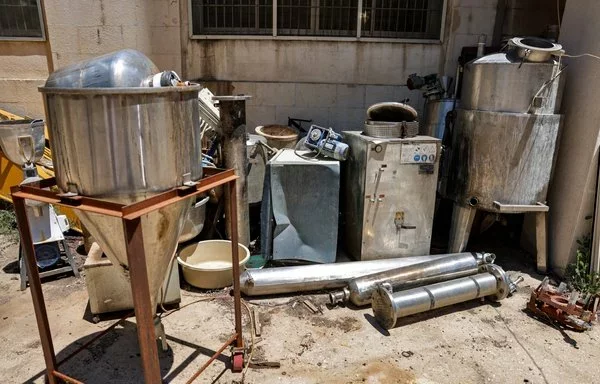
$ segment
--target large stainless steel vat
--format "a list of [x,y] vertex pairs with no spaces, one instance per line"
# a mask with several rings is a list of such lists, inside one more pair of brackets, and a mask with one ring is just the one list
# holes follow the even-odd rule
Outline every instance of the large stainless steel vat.
[[[181,185],[188,180],[198,180],[202,177],[200,131],[197,99],[200,85],[154,88],[40,88],[44,98],[57,184],[62,191],[99,198],[124,204],[129,204]],[[156,304],[156,298],[177,243],[189,206],[189,201],[183,201],[142,216],[144,244],[152,302]],[[81,221],[98,242],[111,261],[127,276],[128,272],[124,238],[120,219],[87,212],[78,212]],[[52,74],[47,84],[54,84]]]
[[[559,110],[562,88],[560,63],[554,60],[543,62],[529,62],[517,55],[520,48],[513,48],[506,52],[494,54],[477,59],[467,64],[464,69],[462,98],[456,116],[449,153],[450,167],[445,194],[455,201],[448,252],[460,252],[465,248],[476,209],[499,213],[501,205],[530,206],[545,203],[548,186],[554,163],[561,116],[555,113]],[[532,52],[539,48],[530,46]]]

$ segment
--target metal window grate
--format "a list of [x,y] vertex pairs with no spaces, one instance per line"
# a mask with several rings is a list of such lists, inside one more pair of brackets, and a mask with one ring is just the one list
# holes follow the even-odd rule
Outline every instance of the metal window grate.
[[0,0],[0,39],[5,38],[44,38],[43,31],[40,15],[39,5],[37,0]]
[[358,0],[277,0],[277,33],[280,35],[305,36],[356,36]]
[[[360,22],[360,37],[414,39],[440,39],[445,0],[362,0],[362,9],[359,9],[359,0],[189,0],[191,5],[191,18],[193,35],[267,35],[296,36],[357,37],[357,28]],[[275,27],[272,20],[276,17],[277,21]]]
[[203,34],[211,34],[215,35],[226,34],[234,34],[267,35],[272,33],[272,24],[273,0],[192,0],[192,26],[194,35]]
[[439,38],[441,27],[441,20],[443,12],[444,0],[363,0],[361,36],[366,37],[401,38],[432,39]]

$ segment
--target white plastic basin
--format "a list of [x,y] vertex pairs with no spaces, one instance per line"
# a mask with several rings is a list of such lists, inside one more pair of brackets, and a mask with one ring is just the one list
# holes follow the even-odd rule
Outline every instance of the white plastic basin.
[[[233,279],[231,253],[232,248],[230,240],[206,240],[190,245],[184,248],[180,251],[177,259],[182,268],[185,281],[191,285],[199,288],[208,289],[214,289],[226,287],[232,285]],[[250,257],[250,251],[244,246],[238,243],[239,255],[240,274],[245,269],[245,265]]]

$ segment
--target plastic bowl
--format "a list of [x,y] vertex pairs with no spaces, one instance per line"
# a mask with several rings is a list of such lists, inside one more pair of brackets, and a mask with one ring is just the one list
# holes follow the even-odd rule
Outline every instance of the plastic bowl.
[[[206,240],[190,245],[184,248],[180,251],[177,259],[182,268],[185,281],[191,285],[199,288],[208,289],[224,288],[233,284],[231,253],[232,248],[230,240]],[[247,247],[238,243],[239,256],[240,274],[245,269],[245,265],[250,257],[250,252]]]
[[266,138],[268,145],[276,149],[289,148],[294,148],[298,140],[298,133],[293,129],[287,126],[281,125],[268,125],[264,126],[259,126],[255,128],[256,133]]

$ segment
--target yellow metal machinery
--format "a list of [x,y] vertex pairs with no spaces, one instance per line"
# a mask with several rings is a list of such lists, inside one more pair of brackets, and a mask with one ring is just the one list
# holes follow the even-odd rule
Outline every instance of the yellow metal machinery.
[[[21,167],[9,161],[0,149],[0,199],[13,203],[10,191],[11,187],[20,184],[23,180],[23,171]],[[46,179],[54,177],[54,172],[52,168],[52,161],[51,152],[48,143],[48,135],[46,130],[45,134],[47,142],[43,157],[38,164],[36,164],[39,177]],[[69,221],[71,228],[81,232],[81,225],[79,219],[72,210],[67,208],[56,206],[55,209],[57,213],[66,215]],[[0,109],[0,120],[19,120],[24,118],[22,117]]]

